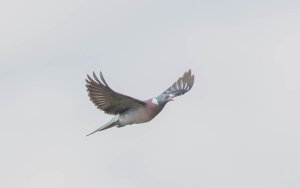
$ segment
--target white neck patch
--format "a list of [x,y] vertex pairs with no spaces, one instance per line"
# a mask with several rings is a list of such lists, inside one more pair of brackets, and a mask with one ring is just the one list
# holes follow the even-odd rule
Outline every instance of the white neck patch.
[[159,104],[156,98],[153,98],[152,101],[153,104],[159,105]]

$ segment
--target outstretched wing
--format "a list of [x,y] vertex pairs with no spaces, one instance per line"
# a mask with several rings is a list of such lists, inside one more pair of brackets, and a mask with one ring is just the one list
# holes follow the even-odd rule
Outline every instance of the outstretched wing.
[[109,87],[104,78],[101,72],[100,73],[101,82],[97,77],[96,75],[93,71],[93,79],[88,75],[87,74],[88,79],[86,79],[86,85],[88,93],[89,96],[91,101],[96,105],[98,109],[102,110],[106,113],[111,114],[118,114],[132,108],[137,108],[145,105],[145,102],[142,101],[119,93],[114,91]]
[[191,70],[188,70],[190,71],[184,73],[184,75],[177,80],[174,84],[161,94],[169,94],[174,96],[172,97],[176,97],[182,95],[187,92],[192,88],[194,81],[194,75],[191,74]]

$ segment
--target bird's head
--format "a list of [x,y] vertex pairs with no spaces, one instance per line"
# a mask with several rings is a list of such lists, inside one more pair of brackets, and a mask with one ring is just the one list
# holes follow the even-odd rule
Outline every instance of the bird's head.
[[173,97],[175,97],[171,94],[162,94],[152,99],[152,102],[157,105],[161,105],[160,106],[164,105],[169,102],[172,101],[173,101]]

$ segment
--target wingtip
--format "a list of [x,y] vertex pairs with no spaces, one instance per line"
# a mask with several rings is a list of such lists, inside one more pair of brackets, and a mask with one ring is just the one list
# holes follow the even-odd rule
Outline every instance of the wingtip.
[[106,87],[110,88],[106,82],[103,75],[101,71],[100,72],[100,77],[102,81],[105,85]]
[[193,85],[194,81],[194,76],[191,71],[191,69],[190,69],[184,74],[183,78],[184,77],[187,84],[186,88],[184,88],[188,90],[187,91],[191,89]]
[[193,86],[194,82],[194,75],[191,76],[190,85],[190,90]]
[[87,74],[87,77],[90,78],[89,74]]

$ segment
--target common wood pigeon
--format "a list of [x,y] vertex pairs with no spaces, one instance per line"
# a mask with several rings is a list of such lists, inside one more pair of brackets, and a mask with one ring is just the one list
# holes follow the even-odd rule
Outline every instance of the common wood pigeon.
[[173,101],[173,98],[182,95],[191,89],[193,85],[194,81],[194,75],[191,74],[191,70],[187,71],[174,84],[158,96],[144,101],[136,99],[120,93],[116,92],[109,87],[100,71],[101,82],[93,71],[93,79],[87,74],[86,85],[87,89],[90,99],[98,108],[106,113],[115,115],[110,121],[98,129],[87,135],[88,136],[92,134],[115,126],[122,127],[127,125],[143,123],[147,122],[153,119],[164,107],[169,101]]

